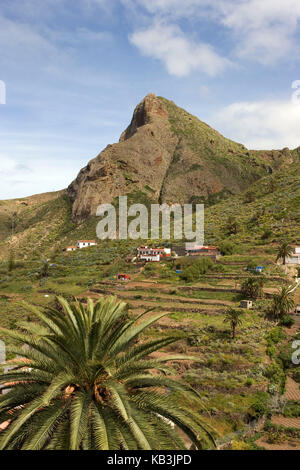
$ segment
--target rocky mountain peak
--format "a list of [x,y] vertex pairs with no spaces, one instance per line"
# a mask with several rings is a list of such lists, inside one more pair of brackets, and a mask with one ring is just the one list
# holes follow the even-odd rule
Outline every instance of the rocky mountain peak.
[[131,122],[127,129],[123,132],[121,136],[120,141],[124,141],[130,138],[136,133],[137,129],[143,126],[151,123],[157,119],[163,118],[168,119],[169,115],[167,111],[160,100],[156,96],[154,93],[149,93],[135,108]]
[[150,93],[135,108],[131,122],[122,134],[118,143],[108,146],[81,171],[68,189],[68,194],[71,201],[73,218],[78,221],[94,215],[99,204],[112,202],[117,196],[128,195],[138,202],[144,201],[174,203],[204,202],[212,205],[225,197],[245,191],[252,183],[285,165],[290,165],[295,155],[287,149],[280,151],[249,151],[242,145],[225,138],[219,133],[169,100]]

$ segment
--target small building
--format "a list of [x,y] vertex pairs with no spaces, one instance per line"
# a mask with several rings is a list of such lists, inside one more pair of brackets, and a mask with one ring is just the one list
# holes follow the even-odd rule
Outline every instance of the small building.
[[81,249],[83,248],[92,247],[90,246],[95,246],[96,244],[95,240],[78,240],[77,243],[77,248]]
[[130,276],[131,275],[125,274],[118,274],[118,280],[125,281],[129,281],[131,279]]
[[138,249],[138,258],[141,260],[149,262],[158,262],[160,261],[162,257],[166,256],[167,257],[171,257],[171,248],[150,248],[147,246],[143,246]]
[[78,248],[75,246],[69,246],[65,248],[66,253],[67,252],[71,252],[76,250]]
[[182,257],[186,256],[186,251],[185,246],[181,245],[172,245],[172,252],[174,253],[174,257]]
[[293,252],[290,256],[286,257],[286,263],[289,264],[295,264],[299,265],[300,263],[300,246],[295,246],[294,249],[294,254]]
[[255,269],[256,272],[261,273],[263,272],[263,266],[257,266]]
[[240,305],[241,308],[250,309],[254,308],[253,307],[253,302],[249,300],[241,300]]
[[204,256],[213,258],[216,261],[220,255],[220,252],[217,246],[200,246],[194,245],[193,247],[186,250],[186,256],[193,256],[197,257]]

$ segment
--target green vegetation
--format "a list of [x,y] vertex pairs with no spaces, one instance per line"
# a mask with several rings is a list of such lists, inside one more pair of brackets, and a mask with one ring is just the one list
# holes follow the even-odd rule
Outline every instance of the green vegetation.
[[225,315],[224,322],[226,323],[230,323],[231,328],[232,332],[232,339],[235,339],[236,331],[237,326],[242,325],[242,321],[241,317],[244,313],[240,310],[230,308],[226,310]]
[[295,303],[292,295],[289,288],[283,287],[277,293],[273,295],[272,305],[271,305],[268,313],[270,317],[276,320],[284,320],[287,315],[294,309]]
[[282,242],[278,249],[276,261],[280,260],[281,259],[284,266],[286,263],[286,258],[292,255],[293,251],[293,249],[289,244],[288,242]]
[[287,403],[284,408],[283,413],[285,417],[295,418],[300,417],[300,404],[299,402],[295,402],[291,401]]
[[205,274],[213,268],[214,264],[212,260],[210,258],[206,257],[201,257],[192,262],[193,263],[186,267],[180,275],[181,279],[182,279],[188,282],[193,282],[199,280],[203,274]]
[[219,249],[222,255],[232,255],[234,254],[236,250],[236,246],[231,242],[228,240],[223,240],[219,245]]
[[242,284],[241,289],[242,295],[247,299],[251,299],[256,300],[259,298],[263,297],[263,288],[264,282],[263,278],[253,277],[246,279]]

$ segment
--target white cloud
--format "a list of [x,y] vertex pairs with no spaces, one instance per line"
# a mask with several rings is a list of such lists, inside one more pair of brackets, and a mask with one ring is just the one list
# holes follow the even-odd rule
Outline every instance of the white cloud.
[[197,43],[186,37],[179,27],[172,25],[166,25],[158,23],[145,30],[138,31],[130,36],[130,40],[140,51],[145,56],[156,58],[163,62],[170,74],[182,77],[187,75],[193,71],[197,70],[210,76],[214,76],[221,72],[230,62],[216,53],[210,45],[203,43]]
[[299,25],[300,15],[300,2],[297,0],[260,0],[251,0],[246,2],[240,1],[237,3],[232,1],[223,3],[222,9],[222,23],[233,31],[240,42],[236,49],[237,55],[251,58],[266,64],[274,63],[280,59],[284,58],[290,51],[294,52],[298,49],[295,34]]
[[234,103],[220,110],[215,117],[210,123],[228,137],[243,144],[251,149],[280,149],[285,147],[294,148],[300,146],[300,136],[299,132],[300,122],[300,104],[295,104],[290,101],[259,101],[257,102],[240,102]]
[[[136,0],[132,3],[137,3],[156,19],[161,19],[174,21],[184,18],[193,21],[207,19],[225,27],[232,36],[236,45],[234,52],[237,56],[251,59],[266,64],[271,64],[283,58],[293,50],[295,55],[298,48],[295,34],[298,30],[300,18],[300,0],[184,0],[151,0]],[[127,4],[133,4],[128,0],[122,0]]]
[[200,7],[203,8],[215,9],[220,2],[219,0],[154,0],[122,0],[123,4],[128,5],[138,4],[151,13],[162,15],[177,17],[187,17],[192,15],[196,13],[199,15],[201,12]]

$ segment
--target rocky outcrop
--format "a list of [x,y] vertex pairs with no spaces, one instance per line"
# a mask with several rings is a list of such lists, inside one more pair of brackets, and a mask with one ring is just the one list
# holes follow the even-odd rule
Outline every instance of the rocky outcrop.
[[117,196],[140,191],[145,192],[155,200],[158,199],[165,174],[171,162],[173,153],[178,141],[177,137],[172,134],[167,112],[160,102],[154,95],[150,94],[136,107],[131,123],[121,136],[119,143],[110,145],[86,166],[81,170],[76,179],[68,188],[68,193],[73,205],[73,217],[80,220],[89,215],[95,215],[97,206],[101,203],[110,202]]

